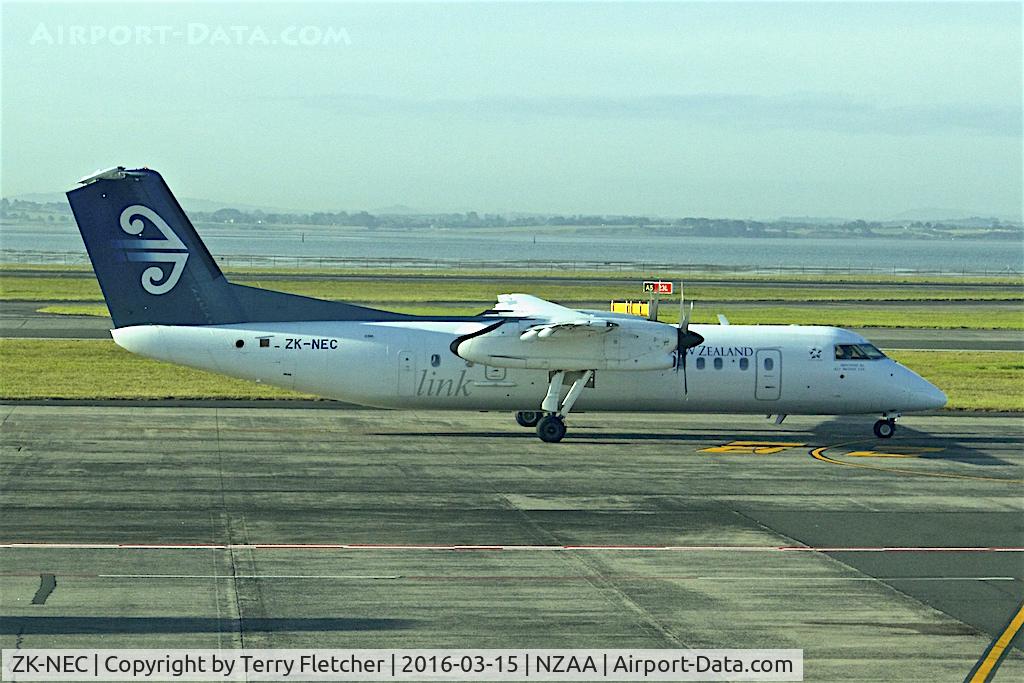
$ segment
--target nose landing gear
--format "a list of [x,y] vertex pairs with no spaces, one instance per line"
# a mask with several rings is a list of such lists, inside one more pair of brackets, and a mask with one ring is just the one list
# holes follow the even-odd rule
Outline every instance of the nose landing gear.
[[896,430],[896,421],[899,415],[891,416],[883,413],[883,418],[875,422],[873,428],[874,433],[878,438],[885,439],[891,438],[894,434]]

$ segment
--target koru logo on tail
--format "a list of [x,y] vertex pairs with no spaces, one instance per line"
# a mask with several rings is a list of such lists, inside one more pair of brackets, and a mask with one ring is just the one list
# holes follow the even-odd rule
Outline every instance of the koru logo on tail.
[[151,222],[163,235],[163,239],[147,239],[121,240],[115,243],[124,250],[127,260],[135,262],[171,264],[170,272],[157,265],[150,266],[142,272],[141,283],[146,292],[155,295],[162,295],[171,291],[177,284],[183,272],[189,254],[186,246],[161,217],[151,209],[142,205],[130,205],[122,211],[119,221],[121,230],[130,235],[141,236],[145,227],[144,218]]

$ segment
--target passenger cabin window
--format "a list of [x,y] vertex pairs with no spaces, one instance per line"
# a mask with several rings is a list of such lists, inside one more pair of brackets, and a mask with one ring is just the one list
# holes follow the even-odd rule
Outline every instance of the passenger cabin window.
[[705,369],[706,361],[705,363],[705,358],[701,357],[700,357],[696,359],[696,369],[701,370]]
[[430,358],[430,363],[432,367],[438,367],[440,364],[440,354],[432,354]]
[[763,364],[764,370],[769,371],[773,370],[774,362],[772,358],[765,358]]
[[875,360],[887,357],[883,353],[871,344],[848,344],[846,345],[835,345],[835,359],[844,361],[851,360]]
[[739,361],[739,366],[740,370],[744,371],[748,369],[749,365],[749,359],[745,357],[741,357]]
[[715,370],[721,370],[723,367],[723,359],[719,357],[715,357],[717,358],[714,358],[713,363]]

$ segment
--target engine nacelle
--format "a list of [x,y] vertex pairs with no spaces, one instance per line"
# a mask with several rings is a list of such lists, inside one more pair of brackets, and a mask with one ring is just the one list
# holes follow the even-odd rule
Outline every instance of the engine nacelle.
[[603,330],[557,330],[546,335],[528,333],[538,325],[530,321],[511,321],[483,334],[466,338],[453,347],[457,354],[466,360],[495,367],[558,370],[662,370],[674,367],[677,333],[675,327],[642,319],[628,320],[616,318],[616,326]]

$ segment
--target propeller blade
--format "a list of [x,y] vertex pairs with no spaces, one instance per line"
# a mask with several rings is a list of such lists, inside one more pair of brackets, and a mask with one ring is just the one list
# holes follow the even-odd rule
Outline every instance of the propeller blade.
[[704,343],[704,339],[699,333],[688,331],[689,323],[693,309],[692,300],[688,309],[685,304],[685,293],[682,283],[680,283],[680,310],[679,323],[677,327],[677,360],[675,368],[676,373],[682,368],[684,384],[684,394],[688,394],[687,363],[688,349]]
[[677,353],[678,357],[674,371],[678,372],[681,365],[684,376],[684,392],[688,392],[686,372],[686,364],[687,350],[704,342],[704,338],[697,333],[689,331],[688,327],[693,307],[692,300],[688,310],[685,304],[685,293],[681,282],[680,287],[680,318],[677,327]]
[[694,305],[692,301],[689,304],[689,308],[686,307],[685,294],[682,284],[680,286],[680,306],[678,327],[682,330],[686,331],[688,328]]
[[678,327],[683,328],[688,327],[688,318],[685,307],[685,294],[682,283],[680,285],[680,301],[679,320]]
[[682,362],[684,381],[684,395],[688,395],[688,385],[686,367],[686,358],[688,354],[686,350],[681,351],[682,357]]

